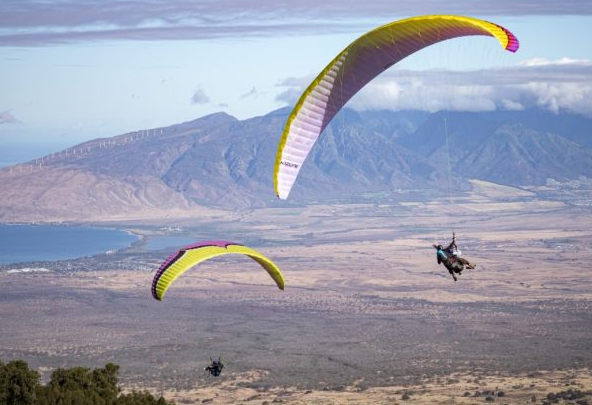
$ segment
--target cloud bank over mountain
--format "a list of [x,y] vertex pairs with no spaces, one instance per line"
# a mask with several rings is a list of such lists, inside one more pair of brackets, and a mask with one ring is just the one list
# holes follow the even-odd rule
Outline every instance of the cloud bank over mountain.
[[[466,71],[435,70],[419,71],[391,69],[372,81],[351,100],[348,107],[358,110],[419,110],[433,112],[442,110],[451,111],[473,111],[522,110],[532,108],[541,108],[556,113],[564,111],[592,116],[592,61],[583,60],[561,59],[553,61],[540,58],[525,61],[512,67]],[[293,105],[313,77],[304,78],[289,78],[279,83],[278,87],[283,89],[276,99]]]

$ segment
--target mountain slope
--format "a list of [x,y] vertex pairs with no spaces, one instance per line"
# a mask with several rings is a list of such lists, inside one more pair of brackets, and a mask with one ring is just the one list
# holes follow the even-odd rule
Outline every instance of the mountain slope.
[[[140,131],[110,138],[93,140],[33,161],[0,170],[0,221],[104,220],[199,215],[205,209],[233,209],[279,204],[273,192],[273,168],[277,147],[289,110],[282,109],[263,116],[241,121],[222,112],[171,127]],[[475,178],[511,185],[540,185],[550,178],[563,180],[592,175],[592,120],[585,117],[538,112],[434,113],[374,111],[362,113],[344,109],[333,121],[321,136],[304,165],[290,197],[290,203],[335,199],[352,202],[359,193],[390,191],[399,188],[447,188],[449,167],[455,187],[470,187],[463,179]]]
[[469,173],[472,177],[507,185],[539,185],[545,183],[548,178],[563,181],[582,175],[590,176],[592,165],[592,154],[590,149],[586,149],[564,137],[555,134],[535,131],[520,124],[505,124],[498,128],[493,135],[464,157],[457,167],[459,173]]

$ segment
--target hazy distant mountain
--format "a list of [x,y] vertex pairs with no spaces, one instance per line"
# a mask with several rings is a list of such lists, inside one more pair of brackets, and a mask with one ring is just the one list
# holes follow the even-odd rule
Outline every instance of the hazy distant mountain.
[[561,181],[581,176],[592,177],[592,119],[568,114],[558,115],[538,110],[514,112],[488,112],[484,113],[450,112],[433,114],[413,133],[401,140],[401,145],[428,159],[432,165],[446,171],[449,157],[452,173],[463,178],[475,178],[507,185],[523,186],[544,184],[549,177]]
[[[264,116],[240,121],[224,113],[219,113],[174,126],[130,133],[106,139],[93,140],[25,164],[0,169],[0,220],[99,220],[194,215],[205,207],[232,209],[277,203],[273,188],[273,167],[278,142],[290,109],[281,109]],[[462,179],[475,178],[511,185],[540,185],[550,178],[562,180],[583,176],[592,177],[592,119],[568,114],[557,115],[542,111],[488,112],[484,113],[454,112],[439,113],[374,111],[360,113],[345,109],[334,120],[322,135],[303,168],[290,197],[294,203],[338,197],[341,201],[355,198],[356,194],[406,188],[447,188],[450,171],[455,187],[469,187]]]
[[546,132],[538,132],[521,124],[505,124],[496,129],[492,136],[485,140],[472,151],[468,151],[458,166],[460,173],[466,173],[472,177],[508,185],[536,185],[545,183],[547,179],[552,178],[559,181],[563,181],[583,175],[590,177],[592,173],[592,149],[588,149],[560,135]]

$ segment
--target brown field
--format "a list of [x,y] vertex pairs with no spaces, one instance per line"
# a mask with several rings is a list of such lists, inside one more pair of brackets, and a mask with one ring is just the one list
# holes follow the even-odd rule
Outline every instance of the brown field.
[[[0,298],[0,360],[22,358],[42,371],[59,366],[99,366],[109,361],[122,365],[122,382],[127,389],[144,387],[183,403],[304,403],[327,404],[404,402],[402,396],[407,391],[411,403],[483,403],[489,394],[498,403],[535,403],[542,403],[548,393],[569,390],[592,390],[592,213],[589,207],[539,199],[535,192],[476,182],[473,194],[438,200],[366,204],[297,206],[250,211],[233,215],[226,221],[205,218],[172,224],[183,228],[180,234],[244,242],[272,258],[284,271],[286,290],[280,292],[257,264],[243,257],[226,257],[207,262],[178,280],[161,303],[150,298],[151,274],[170,252],[144,252],[139,245],[117,254],[64,262],[28,264],[21,267],[45,267],[50,273],[16,273],[6,266],[0,269],[3,292]],[[431,243],[447,243],[453,229],[458,233],[458,243],[465,256],[478,264],[477,269],[465,271],[456,284],[437,261]],[[208,377],[201,371],[209,357],[221,355],[227,366],[219,379]],[[155,230],[138,223],[126,226],[150,237]]]
[[[263,404],[267,403],[336,405],[347,404],[402,404],[406,403],[427,405],[432,404],[451,404],[466,405],[492,402],[506,404],[527,404],[542,403],[551,395],[560,396],[558,403],[573,403],[584,400],[589,402],[592,397],[592,375],[588,369],[564,371],[546,371],[527,374],[510,375],[498,373],[492,375],[457,373],[440,376],[422,378],[419,383],[396,386],[377,387],[362,389],[356,385],[343,387],[338,390],[299,390],[292,388],[253,389],[244,386],[261,378],[261,372],[254,372],[237,375],[233,381],[217,382],[183,391],[165,390],[162,395],[181,404],[190,403],[216,403],[223,404],[242,403]],[[580,397],[569,400],[570,395]]]

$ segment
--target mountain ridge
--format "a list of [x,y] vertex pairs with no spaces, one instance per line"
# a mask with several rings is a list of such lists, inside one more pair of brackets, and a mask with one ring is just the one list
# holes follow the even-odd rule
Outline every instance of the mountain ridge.
[[451,182],[454,188],[470,189],[467,179],[477,179],[515,186],[542,185],[550,178],[561,181],[592,175],[592,119],[568,114],[555,115],[544,111],[460,112],[375,111],[359,112],[343,109],[320,137],[304,165],[288,202],[278,202],[273,191],[273,168],[277,146],[290,109],[283,108],[262,116],[241,120],[222,112],[167,127],[132,132],[108,138],[94,139],[30,162],[0,169],[0,221],[97,220],[194,215],[198,213],[259,207],[281,204],[298,204],[330,200],[355,201],[362,193],[391,192],[395,189],[444,189]]

